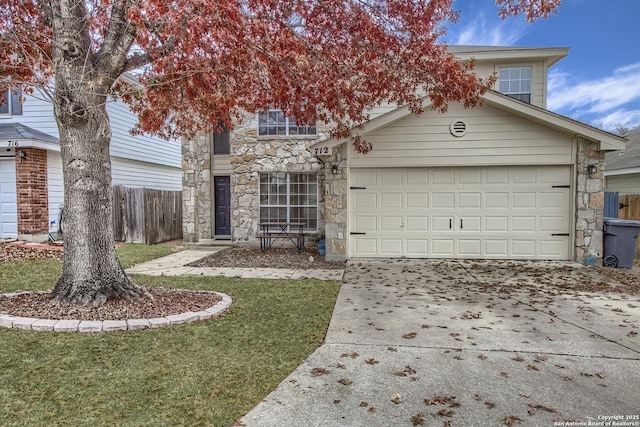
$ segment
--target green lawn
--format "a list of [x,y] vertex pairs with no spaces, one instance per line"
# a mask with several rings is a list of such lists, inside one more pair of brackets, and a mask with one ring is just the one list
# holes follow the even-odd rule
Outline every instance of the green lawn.
[[[123,333],[93,334],[61,334],[0,329],[0,412],[3,426],[112,426],[226,426],[247,412],[322,343],[340,284],[313,280],[288,281],[235,279],[204,277],[160,277],[134,276],[134,282],[147,286],[168,286],[185,289],[208,289],[230,294],[235,300],[228,313],[217,319],[166,328]],[[57,261],[21,260],[0,265],[0,291],[50,288],[60,267]]]

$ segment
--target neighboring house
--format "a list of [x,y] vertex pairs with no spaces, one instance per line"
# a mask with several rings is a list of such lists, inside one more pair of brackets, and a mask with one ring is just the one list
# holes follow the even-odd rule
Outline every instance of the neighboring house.
[[[0,108],[0,238],[16,238],[43,242],[50,231],[56,231],[61,207],[64,202],[62,167],[57,126],[54,118],[52,105],[35,96],[26,96],[20,100],[20,94],[13,93],[8,102]],[[176,141],[166,141],[148,136],[132,136],[129,131],[135,126],[137,119],[127,106],[118,102],[110,102],[107,107],[111,123],[112,137],[110,149],[112,166],[112,183],[121,185],[178,191],[182,188],[180,143]]]
[[538,48],[451,46],[450,50],[462,60],[476,58],[476,73],[487,76],[496,73],[499,79],[493,91],[486,93],[483,105],[469,110],[454,102],[444,115],[430,109],[427,97],[423,114],[417,117],[405,107],[386,105],[371,111],[371,120],[359,131],[374,148],[366,156],[354,152],[350,140],[327,138],[323,127],[301,127],[277,110],[246,117],[231,134],[206,135],[183,143],[183,230],[186,241],[210,238],[228,238],[234,243],[255,243],[260,221],[303,221],[310,237],[326,237],[327,260],[343,260],[349,258],[463,258],[584,260],[589,253],[602,257],[603,160],[605,151],[623,149],[625,139],[546,110],[547,69],[567,55],[568,48]]
[[640,131],[636,131],[626,136],[629,141],[624,150],[607,153],[605,159],[605,189],[609,192],[617,192],[620,194],[640,194]]

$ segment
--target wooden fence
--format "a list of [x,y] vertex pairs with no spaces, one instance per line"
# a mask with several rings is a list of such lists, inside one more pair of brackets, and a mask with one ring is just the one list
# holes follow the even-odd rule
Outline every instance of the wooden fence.
[[183,238],[182,229],[182,191],[168,191],[128,187],[116,185],[113,188],[113,206],[114,240],[132,243],[139,243],[154,244],[169,240],[179,239]]
[[[623,219],[633,220],[640,221],[640,194],[633,194],[631,195],[628,194],[624,195],[619,195],[619,205],[618,218]],[[640,257],[640,237],[636,244],[636,257]]]

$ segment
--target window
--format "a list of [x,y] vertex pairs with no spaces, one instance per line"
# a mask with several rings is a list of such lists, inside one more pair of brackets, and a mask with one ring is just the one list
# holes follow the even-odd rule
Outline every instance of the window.
[[305,222],[304,230],[313,232],[317,231],[318,215],[318,183],[316,174],[302,173],[260,173],[260,222]]
[[531,76],[532,74],[531,67],[510,67],[508,68],[500,68],[499,87],[499,91],[504,94],[524,102],[531,103]]
[[11,89],[4,93],[1,101],[0,110],[0,115],[22,115],[22,101],[21,103],[22,94],[21,90],[17,89],[18,90]]
[[297,125],[295,117],[285,117],[284,113],[280,110],[270,110],[266,112],[260,113],[258,119],[258,136],[281,136],[304,135],[316,135],[316,126]]
[[230,133],[228,129],[221,124],[222,132],[214,131],[213,136],[213,145],[214,155],[230,155]]

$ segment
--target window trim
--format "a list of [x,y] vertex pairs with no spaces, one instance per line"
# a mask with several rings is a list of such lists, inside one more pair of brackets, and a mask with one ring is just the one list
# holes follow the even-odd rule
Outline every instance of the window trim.
[[[293,171],[289,172],[275,171],[271,172],[260,172],[258,178],[258,218],[260,223],[266,220],[262,218],[261,213],[262,208],[286,208],[286,222],[291,222],[291,208],[311,208],[315,209],[315,228],[304,226],[302,231],[306,234],[316,234],[319,230],[319,184],[318,173],[300,171],[302,172]],[[291,203],[291,174],[307,175],[310,178],[315,179],[315,204],[310,204],[304,205]],[[265,176],[269,177],[275,174],[284,174],[286,183],[286,204],[262,204],[262,177]],[[271,183],[266,182],[267,186]],[[308,195],[313,193],[304,193]],[[267,197],[270,196],[268,192]]]
[[[297,125],[295,121],[291,123],[290,118],[292,117],[286,116],[282,113],[284,120],[285,134],[260,134],[261,126],[261,116],[273,112],[282,112],[280,109],[268,109],[268,110],[257,113],[257,134],[258,138],[271,138],[269,139],[278,138],[303,138],[307,139],[312,138],[316,138],[318,135],[317,121],[315,125]],[[290,129],[294,126],[300,128],[304,128],[309,129],[313,127],[314,133],[298,134],[291,134]],[[271,127],[276,127],[279,125],[272,125],[268,124],[264,125],[268,128]]]
[[[498,92],[504,95],[520,101],[525,103],[532,104],[533,98],[533,91],[534,69],[533,65],[529,64],[511,64],[509,65],[502,65],[498,67]],[[501,88],[502,83],[504,80],[502,77],[502,71],[508,69],[525,69],[529,69],[529,91],[527,92],[520,91],[516,92],[506,91],[502,91]],[[528,101],[521,98],[523,96],[528,96]],[[515,79],[509,79],[506,81],[511,81]]]
[[[0,112],[0,117],[23,116],[23,111],[22,104],[20,101],[23,95],[21,88],[15,89],[8,89],[5,95],[7,100],[6,104],[7,108],[7,113]],[[15,108],[18,104],[19,108]],[[19,110],[17,112],[14,110]],[[16,92],[14,95],[14,91]]]

